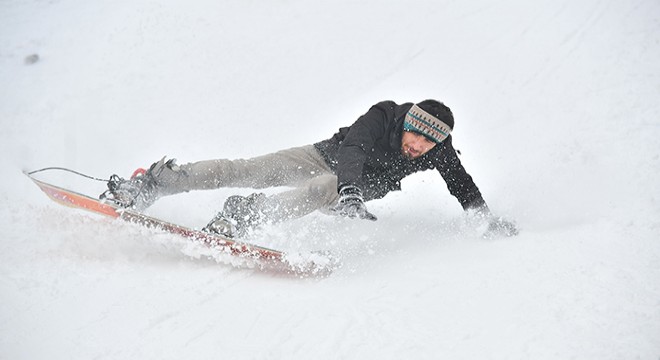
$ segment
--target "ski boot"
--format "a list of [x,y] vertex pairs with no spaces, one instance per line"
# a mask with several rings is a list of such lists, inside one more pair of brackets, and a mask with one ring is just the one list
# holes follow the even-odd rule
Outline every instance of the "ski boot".
[[107,184],[108,188],[105,192],[100,195],[100,200],[108,200],[124,208],[130,208],[138,211],[142,211],[152,205],[160,196],[164,195],[162,187],[180,175],[181,171],[175,163],[175,159],[165,160],[165,156],[161,160],[155,163],[147,170],[141,168],[136,170],[129,179],[122,178],[115,174],[111,176]]
[[265,194],[261,193],[255,193],[246,197],[237,195],[231,196],[226,200],[222,211],[217,214],[202,230],[211,233],[230,238],[240,238],[245,236],[251,230],[267,221],[268,217],[264,211],[266,200]]

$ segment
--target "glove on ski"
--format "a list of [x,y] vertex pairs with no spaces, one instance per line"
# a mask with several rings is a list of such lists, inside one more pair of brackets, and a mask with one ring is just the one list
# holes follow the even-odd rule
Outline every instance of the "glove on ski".
[[339,215],[350,218],[357,218],[375,221],[378,218],[372,214],[367,210],[361,190],[357,187],[353,185],[345,185],[340,188],[339,193],[340,198],[337,205],[332,210]]

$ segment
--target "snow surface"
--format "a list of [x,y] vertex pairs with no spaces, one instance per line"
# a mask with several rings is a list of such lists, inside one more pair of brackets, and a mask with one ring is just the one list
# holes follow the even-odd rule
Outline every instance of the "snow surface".
[[[0,0],[0,152],[5,156],[0,171],[0,359],[660,359],[660,3],[656,0],[626,1],[568,0],[452,1],[145,1]],[[100,177],[129,173],[168,154],[182,162],[221,157],[247,157],[325,139],[380,100],[419,101],[429,98],[444,100],[456,116],[454,143],[493,211],[518,222],[522,233],[515,238],[483,239],[436,173],[428,172],[405,179],[404,190],[368,204],[380,220],[374,223],[338,219],[316,214],[287,224],[265,228],[257,242],[285,250],[331,250],[342,257],[343,267],[327,278],[288,278],[228,264],[177,238],[51,203],[21,172],[47,166],[65,166]],[[164,199],[150,210],[153,214],[191,226],[203,226],[228,195],[250,190],[228,189],[186,194]],[[101,189],[104,184],[46,172],[56,181]]]

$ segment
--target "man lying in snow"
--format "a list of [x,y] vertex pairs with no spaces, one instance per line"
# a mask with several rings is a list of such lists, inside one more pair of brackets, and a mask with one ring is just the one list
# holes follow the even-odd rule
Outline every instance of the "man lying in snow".
[[250,159],[229,160],[223,159],[209,160],[181,165],[164,158],[127,180],[113,174],[104,195],[123,206],[141,210],[145,209],[160,197],[188,191],[226,187],[244,187],[258,189],[280,186],[290,186],[294,189],[269,196],[259,192],[245,197],[236,195],[228,198],[223,208],[203,230],[230,237],[243,237],[250,229],[265,223],[273,223],[303,216],[317,210],[351,218],[377,220],[367,209],[365,201],[382,198],[391,191],[400,190],[400,183],[403,178],[413,173],[435,168],[446,182],[450,193],[457,198],[464,210],[473,212],[489,222],[489,231],[511,236],[518,233],[514,224],[492,215],[477,186],[462,165],[452,144],[451,132],[455,123],[451,110],[437,100],[426,100],[416,104],[408,103],[399,105],[391,101],[381,102],[373,106],[351,126],[342,128],[329,139],[311,145],[293,148]]

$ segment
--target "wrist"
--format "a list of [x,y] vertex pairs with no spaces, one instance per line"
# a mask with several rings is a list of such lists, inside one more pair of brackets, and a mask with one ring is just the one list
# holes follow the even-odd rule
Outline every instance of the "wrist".
[[489,208],[484,203],[484,205],[467,208],[466,211],[468,213],[481,218],[489,218],[493,215],[492,214]]
[[338,192],[340,196],[348,196],[352,195],[362,197],[362,192],[361,190],[358,186],[354,185],[340,185],[338,188]]

